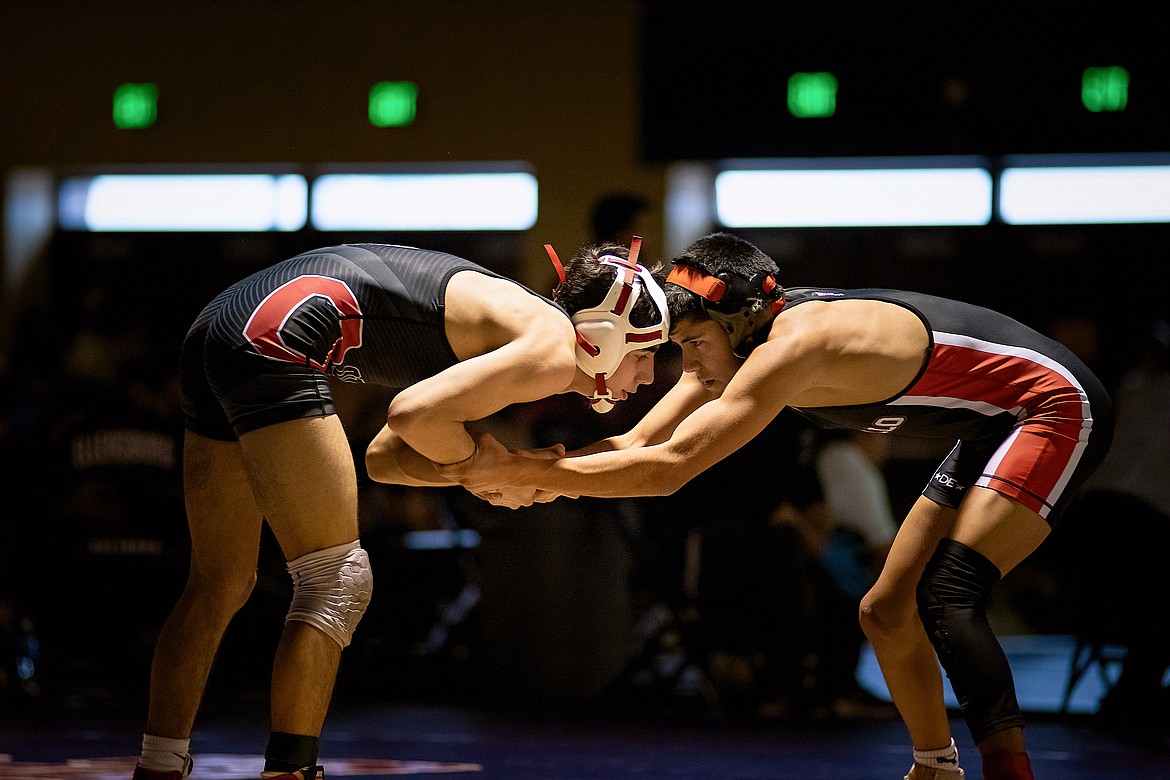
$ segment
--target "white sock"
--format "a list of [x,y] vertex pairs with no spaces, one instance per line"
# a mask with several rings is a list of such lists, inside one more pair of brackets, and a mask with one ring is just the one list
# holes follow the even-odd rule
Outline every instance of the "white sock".
[[189,753],[190,739],[176,739],[144,734],[142,744],[142,751],[138,763],[145,769],[168,772],[172,771],[189,772],[190,757]]
[[913,749],[914,761],[925,766],[952,769],[958,769],[958,753],[956,745],[952,737],[949,745],[941,749],[927,750]]

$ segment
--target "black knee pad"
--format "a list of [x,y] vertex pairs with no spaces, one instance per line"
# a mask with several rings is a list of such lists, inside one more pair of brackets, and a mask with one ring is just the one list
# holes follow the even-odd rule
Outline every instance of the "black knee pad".
[[985,556],[954,540],[945,539],[940,542],[926,568],[917,588],[917,604],[920,617],[950,682],[972,736],[976,744],[991,734],[1009,728],[1023,726],[1011,671],[1006,657],[988,622],[986,608],[991,591],[1001,578],[999,571]]

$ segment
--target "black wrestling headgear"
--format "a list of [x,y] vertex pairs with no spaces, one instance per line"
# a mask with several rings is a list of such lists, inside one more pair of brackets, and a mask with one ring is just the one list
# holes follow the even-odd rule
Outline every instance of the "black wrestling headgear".
[[762,339],[757,334],[768,327],[774,317],[785,305],[783,289],[769,272],[759,271],[749,278],[733,272],[721,272],[713,276],[702,272],[692,266],[676,264],[665,281],[681,286],[703,298],[705,312],[727,331],[733,350],[738,357],[745,358]]

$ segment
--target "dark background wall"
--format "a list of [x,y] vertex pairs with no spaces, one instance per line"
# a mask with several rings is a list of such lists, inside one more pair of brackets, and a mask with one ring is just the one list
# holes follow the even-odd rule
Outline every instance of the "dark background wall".
[[[638,156],[639,4],[621,0],[563,4],[524,0],[495,3],[469,0],[370,2],[366,0],[154,3],[126,0],[99,2],[5,0],[0,6],[0,106],[0,168],[45,167],[57,172],[98,165],[437,162],[520,160],[531,162],[541,186],[540,219],[522,247],[522,269],[532,282],[552,279],[539,244],[547,239],[572,247],[588,238],[588,209],[600,192],[620,186],[653,193],[661,189],[660,167],[647,165]],[[371,126],[365,113],[369,86],[381,80],[412,80],[420,86],[417,120],[407,128],[382,129]],[[110,120],[112,91],[122,82],[152,82],[159,85],[159,120],[146,131],[119,131]]]
[[[1011,4],[915,2],[734,2],[718,5],[692,1],[649,0],[646,13],[645,108],[646,150],[653,159],[818,156],[1164,151],[1170,72],[1151,13],[1126,2],[1082,12],[1066,4],[1035,1]],[[813,122],[792,116],[786,104],[787,77],[793,72],[832,72],[839,81],[838,109],[831,121]],[[1086,67],[1123,65],[1133,77],[1127,106],[1124,112],[1089,113],[1081,105],[1081,75]]]
[[[540,246],[545,240],[570,249],[589,238],[588,211],[599,195],[617,188],[641,193],[653,204],[645,225],[647,256],[657,258],[667,251],[663,222],[672,165],[725,158],[956,154],[985,156],[994,169],[1013,153],[1167,153],[1170,66],[1150,13],[1127,1],[1085,14],[1053,2],[992,9],[976,3],[722,2],[469,0],[190,2],[5,0],[0,5],[0,168],[10,189],[15,175],[31,169],[54,177],[99,169],[197,164],[247,166],[527,161],[540,181],[540,213],[534,229],[512,237],[440,237],[436,239],[547,290],[554,277]],[[1007,229],[995,224],[977,229],[757,231],[752,236],[793,270],[788,283],[912,284],[999,305],[1041,327],[1061,308],[1082,310],[1087,296],[1109,318],[1161,303],[1149,278],[1165,248],[1166,226]],[[839,78],[838,112],[828,120],[795,120],[786,109],[784,89],[791,72],[827,69]],[[374,128],[365,117],[368,86],[388,78],[414,80],[420,87],[417,120],[405,128]],[[1080,73],[1086,66],[1125,65],[1132,75],[1129,104],[1124,112],[1091,114],[1079,104]],[[111,120],[111,96],[119,83],[153,81],[160,89],[158,122],[147,130],[117,130]],[[46,281],[12,245],[20,239],[7,234],[0,296],[6,315],[44,294]],[[241,236],[206,252],[248,265],[319,241],[307,230],[293,237]],[[90,253],[115,257],[147,251],[98,239]],[[177,252],[161,264],[181,281],[190,256]],[[1121,295],[1094,292],[1124,282]]]

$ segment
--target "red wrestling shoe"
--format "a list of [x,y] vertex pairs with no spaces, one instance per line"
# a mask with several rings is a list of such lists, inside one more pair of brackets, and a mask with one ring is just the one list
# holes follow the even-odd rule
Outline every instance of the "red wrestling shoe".
[[918,763],[914,763],[911,769],[903,780],[964,780],[965,775],[962,769],[958,768],[954,769],[938,767],[928,767]]
[[193,767],[193,763],[190,756],[186,756],[184,769],[167,771],[163,770],[155,770],[136,765],[132,776],[132,780],[185,780],[191,773]]
[[324,771],[323,766],[319,766],[306,767],[291,773],[276,774],[262,773],[261,780],[324,780]]

